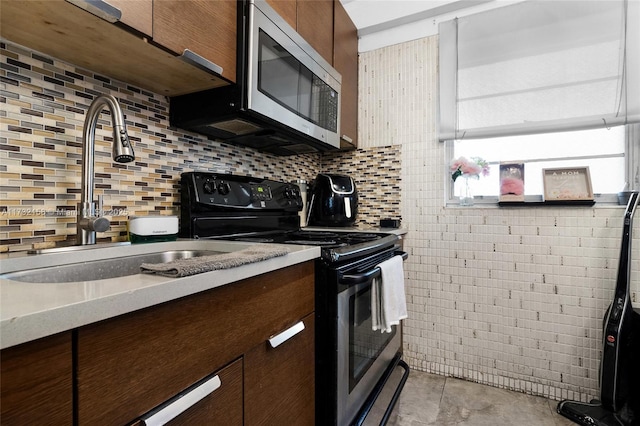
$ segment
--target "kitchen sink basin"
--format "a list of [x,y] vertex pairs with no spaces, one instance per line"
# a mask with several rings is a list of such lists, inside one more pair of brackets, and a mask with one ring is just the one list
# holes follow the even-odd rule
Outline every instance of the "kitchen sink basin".
[[144,263],[165,263],[175,260],[210,255],[219,254],[219,251],[209,250],[172,250],[166,251],[142,254],[89,261],[13,272],[0,275],[0,278],[22,282],[33,283],[63,283],[91,281],[121,277],[138,274],[140,273],[140,265]]

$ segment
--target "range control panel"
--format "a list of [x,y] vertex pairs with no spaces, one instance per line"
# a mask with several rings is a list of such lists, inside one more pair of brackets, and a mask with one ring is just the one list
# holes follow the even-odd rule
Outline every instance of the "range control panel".
[[209,210],[219,208],[224,209],[271,210],[301,211],[303,203],[299,187],[295,184],[236,175],[199,172],[188,172],[181,175],[181,198],[182,206],[192,211],[197,211],[202,209]]

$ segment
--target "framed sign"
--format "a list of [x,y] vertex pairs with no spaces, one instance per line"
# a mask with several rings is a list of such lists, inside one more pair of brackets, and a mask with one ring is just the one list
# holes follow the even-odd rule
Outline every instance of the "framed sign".
[[544,199],[546,201],[594,200],[590,176],[589,167],[574,167],[572,168],[559,168],[543,169]]

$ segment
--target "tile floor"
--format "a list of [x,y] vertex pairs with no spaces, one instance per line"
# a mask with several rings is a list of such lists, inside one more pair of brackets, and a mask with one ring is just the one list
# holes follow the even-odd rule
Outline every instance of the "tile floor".
[[[570,426],[576,424],[556,413],[557,401],[448,377],[412,370],[399,399],[388,421],[388,426],[450,426],[454,425],[465,426]],[[383,412],[376,412],[378,403],[365,421],[365,425],[378,425]],[[382,393],[380,399],[386,396]]]

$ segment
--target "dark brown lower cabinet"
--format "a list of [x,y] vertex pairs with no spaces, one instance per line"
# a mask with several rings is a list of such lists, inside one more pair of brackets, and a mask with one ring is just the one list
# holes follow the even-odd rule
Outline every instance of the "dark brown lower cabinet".
[[72,341],[71,332],[67,332],[4,349],[0,354],[1,369],[0,374],[0,421],[3,426],[18,425],[71,425],[73,413],[72,362]]
[[[242,407],[239,424],[297,424],[312,425],[314,416],[314,263],[309,261],[131,313],[80,328],[77,332],[77,416],[79,425],[96,425],[133,424],[158,408],[169,405],[181,394],[220,372],[220,387],[207,396],[207,401],[194,405],[191,413],[183,412],[185,420],[177,417],[172,424],[232,425],[239,418],[235,413],[228,419],[216,413],[237,412],[237,407]],[[242,375],[232,374],[230,379],[224,379],[225,366],[235,373],[241,365]],[[206,421],[186,421],[192,416],[205,416]],[[228,394],[225,387],[230,381],[236,390]],[[241,392],[237,391],[238,376],[241,381]],[[279,345],[271,347],[274,338]]]
[[314,261],[309,261],[89,325],[70,331],[1,350],[1,425],[137,425],[164,408],[169,420],[153,424],[186,425],[314,425]]
[[245,354],[245,425],[271,425],[306,426],[314,424],[315,409],[314,392],[315,381],[314,330],[314,314],[310,314],[302,320],[304,329],[275,348],[268,343],[259,345]]
[[[204,379],[193,387],[152,411],[135,422],[131,426],[140,426],[151,424],[155,421],[171,426],[203,425],[216,424],[234,426],[241,426],[243,422],[243,390],[242,359],[239,359],[215,373]],[[208,388],[204,391],[200,389]]]

